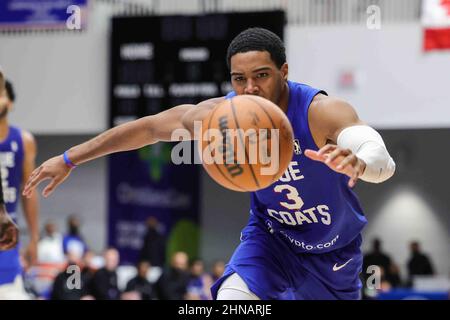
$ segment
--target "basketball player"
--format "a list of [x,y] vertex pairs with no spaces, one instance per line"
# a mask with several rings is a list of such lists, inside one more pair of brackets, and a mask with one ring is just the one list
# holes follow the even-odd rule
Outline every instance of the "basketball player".
[[134,149],[160,141],[169,141],[173,130],[184,127],[193,133],[193,121],[202,119],[219,103],[235,95],[248,94],[261,96],[272,101],[285,112],[293,127],[295,139],[295,151],[289,167],[283,176],[271,186],[251,194],[250,220],[241,233],[241,242],[229,262],[223,275],[212,287],[213,298],[242,300],[263,299],[358,299],[361,286],[359,278],[362,262],[360,233],[366,223],[360,204],[352,189],[358,179],[373,183],[380,183],[390,178],[394,173],[395,165],[386,148],[382,138],[376,131],[362,122],[351,105],[344,101],[327,96],[324,91],[288,80],[288,69],[284,45],[279,37],[266,29],[252,28],[241,32],[229,45],[227,59],[231,74],[231,81],[234,91],[225,97],[215,98],[193,105],[180,105],[158,114],[150,116],[116,127],[45,162],[33,173],[24,191],[27,196],[31,195],[34,188],[43,180],[50,179],[50,183],[44,188],[43,195],[48,196],[69,174],[74,166],[110,153]]
[[[22,204],[29,231],[30,240],[25,252],[26,256],[31,264],[36,263],[37,251],[37,244],[39,235],[38,216],[38,198],[37,194],[27,198],[21,195],[21,188],[27,180],[31,173],[35,168],[36,144],[32,135],[28,132],[10,125],[8,121],[8,114],[12,109],[15,98],[14,88],[9,81],[5,81],[4,87],[0,87],[0,161],[3,190],[3,194],[6,210],[15,223],[17,223],[17,205],[19,198],[22,198]],[[11,249],[0,252],[0,300],[12,299],[16,300],[29,299],[24,289],[21,275],[22,271],[19,258],[20,245],[16,245]]]

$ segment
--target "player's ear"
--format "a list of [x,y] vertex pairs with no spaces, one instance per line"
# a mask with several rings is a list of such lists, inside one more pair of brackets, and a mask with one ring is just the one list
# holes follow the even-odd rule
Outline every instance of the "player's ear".
[[286,61],[281,67],[280,70],[282,74],[283,80],[286,81],[288,80],[288,65]]

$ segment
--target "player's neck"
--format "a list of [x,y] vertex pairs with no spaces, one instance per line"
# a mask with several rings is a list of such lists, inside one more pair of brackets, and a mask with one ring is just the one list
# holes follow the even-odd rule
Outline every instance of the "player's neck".
[[9,123],[7,117],[2,117],[4,118],[0,118],[0,141],[3,141],[7,136],[9,132]]

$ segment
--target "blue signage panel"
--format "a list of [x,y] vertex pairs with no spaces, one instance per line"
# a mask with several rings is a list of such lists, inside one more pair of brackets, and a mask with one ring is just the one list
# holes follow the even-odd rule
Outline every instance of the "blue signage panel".
[[0,3],[0,29],[16,29],[53,28],[60,29],[64,28],[79,29],[72,27],[68,27],[68,25],[81,25],[81,29],[84,26],[88,0],[2,0]]

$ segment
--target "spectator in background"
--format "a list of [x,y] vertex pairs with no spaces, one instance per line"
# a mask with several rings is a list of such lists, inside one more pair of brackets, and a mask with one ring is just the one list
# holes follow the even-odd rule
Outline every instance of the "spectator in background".
[[166,245],[166,239],[163,232],[163,225],[154,217],[149,217],[147,220],[147,231],[144,237],[143,244],[140,255],[140,260],[145,260],[149,262],[152,266],[165,267]]
[[363,274],[366,275],[368,266],[375,265],[381,267],[382,267],[386,274],[390,271],[391,259],[386,253],[382,252],[382,244],[380,239],[375,238],[372,243],[372,250],[368,254],[364,255],[363,262]]
[[83,267],[82,257],[77,250],[67,252],[67,265],[57,276],[54,281],[50,300],[79,300],[83,297],[88,295],[88,279],[86,279],[81,271]]
[[211,294],[210,289],[213,283],[212,278],[209,274],[205,273],[203,260],[197,259],[193,261],[190,271],[191,275],[190,280],[187,287],[187,300],[211,300],[212,298]]
[[401,287],[403,286],[402,281],[400,275],[400,270],[397,264],[393,263],[391,263],[389,272],[386,275],[386,280],[391,284],[392,288],[396,288]]
[[68,225],[68,230],[67,234],[63,237],[63,248],[65,254],[69,251],[73,251],[71,252],[77,251],[82,256],[87,252],[87,246],[80,233],[80,222],[77,216],[72,215],[68,217],[67,223]]
[[[391,258],[387,254],[382,251],[382,243],[380,239],[376,238],[372,240],[372,249],[368,253],[364,255],[363,260],[363,267],[361,275],[362,280],[363,284],[362,299],[370,299],[375,298],[379,291],[389,291],[392,287],[388,280],[390,276],[389,272],[391,264]],[[380,284],[381,288],[374,288],[372,283],[368,288],[368,279],[372,276],[374,271],[378,272],[377,276],[380,280]],[[375,266],[380,267],[377,269],[369,269],[370,266]]]
[[150,269],[150,264],[146,261],[140,261],[137,266],[138,275],[132,279],[128,282],[126,287],[125,292],[135,292],[139,293],[140,299],[143,300],[154,300],[157,298],[155,290],[152,284],[147,280],[147,275]]
[[63,238],[61,234],[57,232],[57,228],[54,222],[48,221],[45,225],[44,230],[45,234],[38,243],[38,263],[44,263],[53,264],[64,263],[65,257],[63,250]]
[[187,288],[190,278],[188,270],[188,257],[186,253],[182,252],[176,252],[172,257],[170,267],[164,270],[161,276],[158,280],[156,284],[157,293],[159,299],[164,300],[181,300],[185,299]]
[[94,260],[96,256],[94,252],[87,250],[89,251],[86,251],[83,257],[83,265],[82,276],[86,283],[87,292],[90,293],[92,292],[92,281],[94,277],[94,275],[98,269],[98,268],[95,264]]
[[430,259],[426,255],[421,252],[420,243],[416,241],[410,242],[410,247],[411,255],[407,265],[409,274],[408,279],[408,286],[413,286],[413,277],[416,275],[433,275],[434,273],[433,267]]
[[119,255],[118,251],[114,248],[108,248],[104,253],[105,266],[97,271],[94,275],[92,281],[90,285],[91,293],[94,298],[100,300],[116,300],[120,298],[120,291],[118,288],[118,284],[117,269],[119,262]]
[[225,262],[222,260],[216,260],[213,264],[211,273],[212,279],[213,282],[217,281],[223,274],[225,269]]

